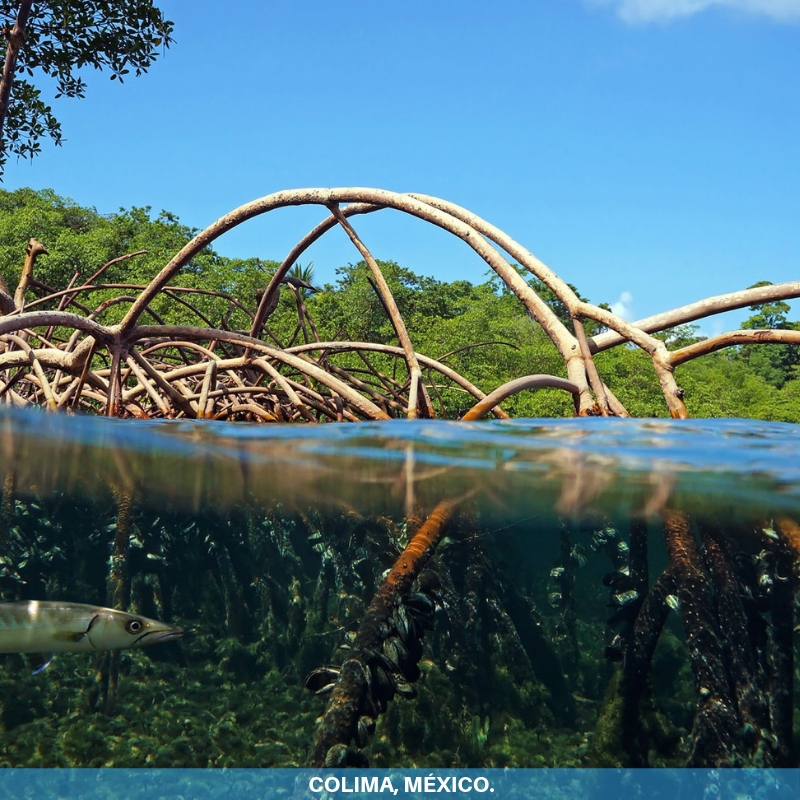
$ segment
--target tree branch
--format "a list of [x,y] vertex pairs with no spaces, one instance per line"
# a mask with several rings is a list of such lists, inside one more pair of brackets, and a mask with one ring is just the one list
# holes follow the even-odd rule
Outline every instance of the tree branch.
[[762,329],[760,330],[741,330],[724,333],[719,335],[668,353],[667,360],[674,367],[700,356],[708,354],[727,347],[745,344],[752,344],[767,343],[800,345],[800,331],[790,330],[778,330]]
[[36,238],[31,238],[26,248],[26,257],[21,276],[14,297],[14,302],[15,310],[19,312],[23,311],[25,302],[24,296],[29,284],[32,279],[35,262],[38,256],[44,254],[48,254],[45,248]]
[[8,35],[8,43],[2,77],[0,81],[0,165],[5,153],[5,139],[3,131],[9,104],[10,93],[15,74],[18,55],[25,38],[25,31],[33,0],[22,0],[14,25]]
[[[715,296],[630,323],[634,327],[638,328],[646,333],[652,333],[720,313],[775,300],[783,300],[800,297],[800,280],[747,289]],[[592,353],[596,353],[624,343],[626,339],[624,335],[614,330],[610,330],[588,339]]]

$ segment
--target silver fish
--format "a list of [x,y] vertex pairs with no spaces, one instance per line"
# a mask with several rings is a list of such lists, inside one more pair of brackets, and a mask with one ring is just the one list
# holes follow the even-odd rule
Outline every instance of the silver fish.
[[117,610],[90,605],[60,601],[22,601],[16,602],[0,603],[0,653],[37,653],[80,652],[139,648],[176,639],[184,635],[181,628],[151,619]]

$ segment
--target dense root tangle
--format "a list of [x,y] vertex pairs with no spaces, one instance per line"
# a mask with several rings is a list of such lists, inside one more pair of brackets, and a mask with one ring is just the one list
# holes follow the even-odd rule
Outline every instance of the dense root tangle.
[[[26,291],[33,277],[35,260],[47,250],[32,238],[20,281],[13,296],[0,278],[0,400],[17,406],[34,405],[52,409],[77,409],[127,417],[177,417],[264,421],[311,421],[433,417],[435,413],[432,397],[441,385],[454,385],[473,396],[475,405],[465,418],[474,419],[489,413],[503,418],[498,402],[521,389],[549,386],[571,392],[577,415],[628,416],[624,408],[605,385],[592,357],[595,353],[628,341],[648,353],[671,415],[681,419],[688,415],[672,371],[682,362],[717,349],[746,342],[800,343],[799,331],[735,331],[672,352],[652,333],[718,312],[766,301],[800,296],[800,281],[719,296],[631,324],[609,311],[581,300],[568,284],[504,232],[457,205],[433,197],[362,188],[288,190],[268,195],[231,211],[196,236],[145,286],[99,283],[107,263],[83,283],[26,304]],[[417,353],[382,271],[351,223],[352,217],[385,209],[398,210],[437,226],[458,237],[484,259],[552,340],[564,362],[566,376],[523,376],[502,387],[487,387],[489,396],[446,365]],[[372,273],[372,283],[395,329],[398,347],[350,341],[321,342],[298,288],[286,274],[309,245],[336,226],[343,228]],[[254,217],[286,206],[323,205],[331,214],[298,242],[264,289],[255,309],[241,298],[170,285],[182,268],[221,234]],[[267,325],[282,283],[295,293],[298,325],[291,343],[275,341]],[[232,330],[227,326],[230,311],[217,320],[207,319],[194,302],[201,294],[215,294],[251,317],[250,330]],[[538,278],[563,304],[572,318],[571,331],[511,264],[511,260]],[[152,306],[162,293],[193,312],[195,323],[178,326],[165,324]],[[120,292],[93,309],[81,303],[80,296],[99,288]],[[114,306],[129,306],[120,324],[101,324],[104,312]],[[335,358],[342,352],[357,353],[364,368],[346,370]],[[396,367],[388,375],[369,360],[375,352],[396,359]],[[583,327],[588,318],[609,330],[590,339]]]
[[624,746],[623,760],[630,766],[646,766],[649,734],[643,721],[653,691],[649,678],[656,646],[671,612],[679,614],[695,687],[694,721],[688,741],[687,765],[694,767],[727,766],[789,767],[796,763],[792,729],[792,711],[794,686],[793,605],[798,586],[797,555],[793,541],[797,523],[781,517],[772,528],[765,520],[721,528],[714,520],[693,521],[684,511],[665,509],[661,513],[668,565],[651,587],[648,578],[647,525],[642,519],[632,520],[629,558],[603,581],[611,588],[612,607],[619,609],[609,619],[609,624],[621,628],[605,651],[609,660],[621,662],[621,681],[604,710],[606,729],[614,728]]

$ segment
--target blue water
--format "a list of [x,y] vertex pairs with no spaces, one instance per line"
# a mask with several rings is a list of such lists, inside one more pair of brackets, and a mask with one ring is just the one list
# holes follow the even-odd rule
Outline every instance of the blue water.
[[333,425],[245,425],[209,422],[171,421],[136,422],[7,411],[0,414],[0,457],[28,474],[31,485],[99,492],[113,479],[132,482],[146,501],[237,503],[248,497],[267,503],[285,500],[322,502],[346,498],[358,507],[384,502],[396,508],[399,484],[412,485],[428,499],[478,488],[484,508],[502,507],[511,494],[517,513],[558,504],[558,496],[580,479],[586,490],[558,511],[578,515],[586,504],[602,511],[634,506],[667,482],[670,496],[681,496],[681,502],[701,505],[715,499],[732,510],[751,505],[765,510],[797,510],[800,499],[800,426],[735,419],[685,421],[604,419],[491,421],[475,423],[436,421],[396,421]]
[[[122,608],[182,626],[185,638],[145,650],[60,654],[41,675],[22,654],[0,655],[0,765],[22,767],[309,767],[329,695],[312,693],[332,684],[379,588],[419,525],[443,500],[457,503],[417,582],[396,596],[364,658],[389,654],[390,662],[377,662],[351,731],[351,757],[375,767],[460,768],[658,766],[797,766],[800,743],[797,565],[800,543],[800,426],[737,420],[525,420],[466,423],[431,421],[279,426],[177,421],[137,422],[6,410],[0,411],[0,594],[4,600],[61,600]],[[621,710],[632,651],[645,660],[630,716]],[[666,521],[676,514],[687,522],[683,544],[671,543]],[[705,690],[733,721],[705,720]],[[688,560],[678,571],[668,556],[688,547]]]

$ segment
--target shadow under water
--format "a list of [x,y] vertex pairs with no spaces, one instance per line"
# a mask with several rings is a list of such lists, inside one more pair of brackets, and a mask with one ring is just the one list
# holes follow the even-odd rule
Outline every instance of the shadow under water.
[[185,637],[145,649],[58,654],[43,672],[41,658],[13,652],[0,657],[0,764],[13,766],[222,767],[359,766],[387,767],[798,766],[798,581],[800,577],[800,433],[794,426],[737,421],[683,422],[612,420],[528,421],[463,424],[416,422],[297,427],[125,422],[4,412],[0,417],[0,453],[4,480],[0,518],[0,590],[3,600],[60,600],[121,609],[180,625]]

